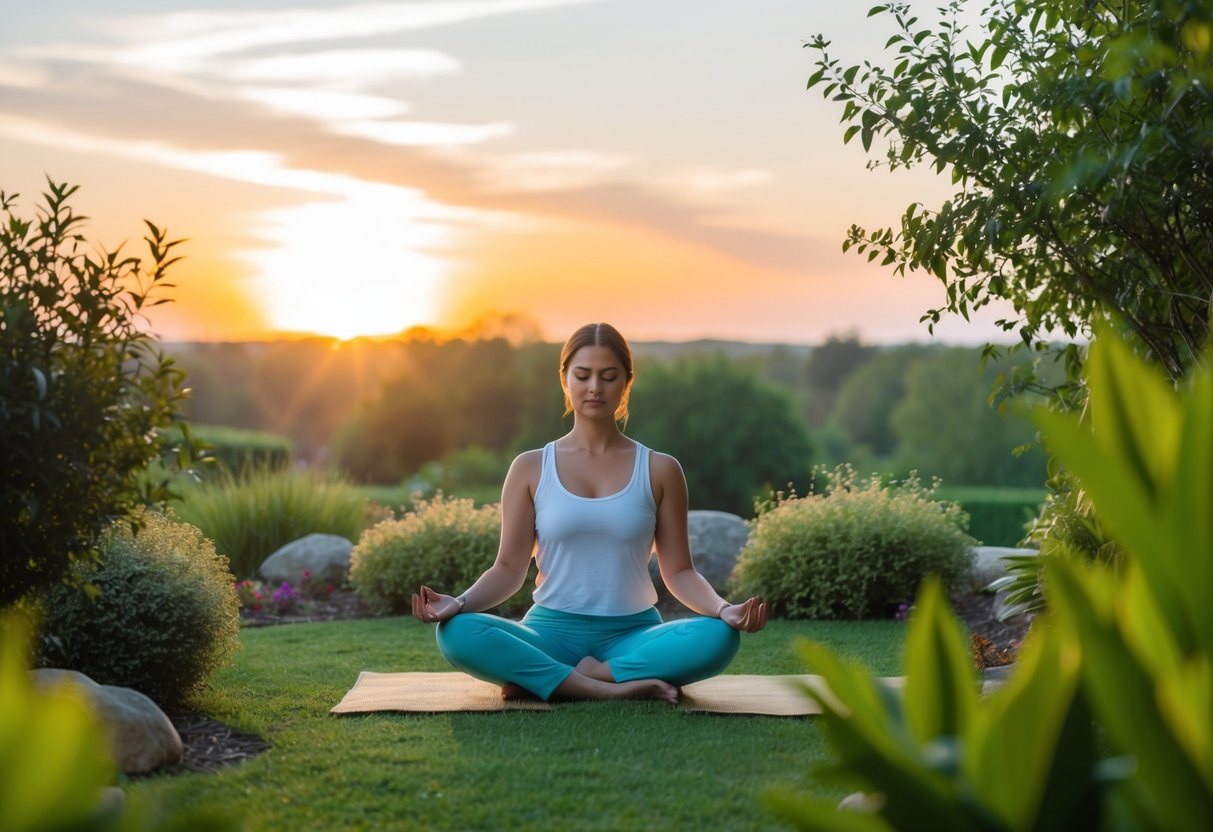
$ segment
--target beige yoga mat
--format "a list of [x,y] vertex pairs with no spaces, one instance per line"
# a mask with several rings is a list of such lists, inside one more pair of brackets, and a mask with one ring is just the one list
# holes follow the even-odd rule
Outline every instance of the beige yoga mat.
[[[363,671],[354,686],[330,712],[336,714],[363,713],[376,711],[445,712],[532,710],[548,710],[553,706],[539,701],[502,701],[499,687],[458,672],[417,672],[383,673]],[[820,708],[802,692],[801,683],[828,696],[828,691],[821,677],[812,675],[723,675],[682,687],[682,704],[688,711],[733,714],[748,714],[782,716],[801,716],[821,713]],[[886,682],[897,686],[901,680],[887,678]]]

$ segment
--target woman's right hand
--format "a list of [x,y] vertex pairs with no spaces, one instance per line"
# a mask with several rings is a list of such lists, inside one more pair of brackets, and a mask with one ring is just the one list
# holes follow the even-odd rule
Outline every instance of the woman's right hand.
[[423,584],[418,592],[412,594],[412,613],[415,618],[424,623],[438,623],[448,620],[458,614],[462,609],[462,605],[457,598],[436,592]]

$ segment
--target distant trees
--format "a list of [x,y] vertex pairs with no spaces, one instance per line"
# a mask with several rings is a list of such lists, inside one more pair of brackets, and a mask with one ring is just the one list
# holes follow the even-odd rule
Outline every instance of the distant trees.
[[807,427],[796,410],[793,398],[787,390],[761,380],[753,373],[719,356],[638,367],[627,431],[643,444],[678,457],[686,475],[692,508],[724,510],[747,516],[752,513],[754,499],[770,488],[783,488],[790,480],[804,486],[811,469],[813,448]]

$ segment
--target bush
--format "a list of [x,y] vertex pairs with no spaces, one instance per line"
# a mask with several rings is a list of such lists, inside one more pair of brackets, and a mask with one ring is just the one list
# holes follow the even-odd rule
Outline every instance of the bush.
[[[472,584],[495,560],[500,538],[500,513],[497,505],[475,507],[472,500],[464,498],[448,498],[439,493],[431,500],[417,499],[414,510],[397,519],[384,521],[366,531],[352,552],[350,582],[368,605],[383,612],[402,613],[411,610],[411,596],[423,583],[447,594],[457,594]],[[519,611],[527,605],[530,589],[525,583],[523,589],[502,605],[502,612],[508,614]]]
[[824,493],[778,500],[753,520],[750,540],[740,554],[734,576],[738,597],[757,594],[769,603],[774,615],[795,618],[858,618],[888,615],[914,596],[922,578],[937,573],[948,585],[957,586],[970,568],[972,539],[965,533],[967,518],[956,504],[933,501],[934,488],[924,488],[914,476],[898,484],[884,485],[875,477],[860,481],[850,466],[841,466],[828,473]]
[[247,469],[240,475],[223,472],[216,477],[185,490],[175,508],[180,519],[199,528],[231,562],[233,572],[239,578],[254,578],[263,560],[283,545],[312,533],[328,533],[355,540],[370,521],[374,506],[356,489],[343,479],[290,470],[275,471],[263,468]]
[[159,514],[140,510],[131,519],[115,522],[100,541],[100,562],[78,565],[80,587],[57,586],[45,596],[44,629],[58,650],[46,646],[41,664],[77,669],[100,683],[134,688],[163,704],[178,704],[198,689],[212,671],[228,663],[237,646],[239,609],[226,558],[216,554],[213,544],[195,528]]
[[140,479],[139,474],[160,454],[161,444],[147,441],[156,428],[171,424],[178,416],[184,376],[138,327],[143,308],[157,304],[175,244],[150,222],[146,239],[153,269],[145,273],[138,258],[86,244],[81,230],[85,217],[76,216],[67,202],[77,188],[51,183],[35,220],[16,215],[12,196],[0,192],[0,470],[4,473],[0,489],[0,608],[68,576],[74,561],[94,558],[96,541],[112,520],[137,504],[165,500],[168,486],[164,478]]

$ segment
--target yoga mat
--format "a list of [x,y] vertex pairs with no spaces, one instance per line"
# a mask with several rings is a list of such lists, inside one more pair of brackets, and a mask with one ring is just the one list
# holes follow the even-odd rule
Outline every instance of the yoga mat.
[[[383,673],[362,671],[353,687],[330,712],[340,714],[386,711],[421,712],[478,712],[524,710],[550,710],[553,705],[533,700],[502,702],[499,687],[458,672],[417,672]],[[828,696],[828,689],[820,675],[723,675],[682,687],[681,707],[693,712],[787,716],[801,716],[821,713],[820,708],[803,693],[797,683],[803,683]],[[901,684],[900,678],[886,678],[884,683],[897,687]]]

